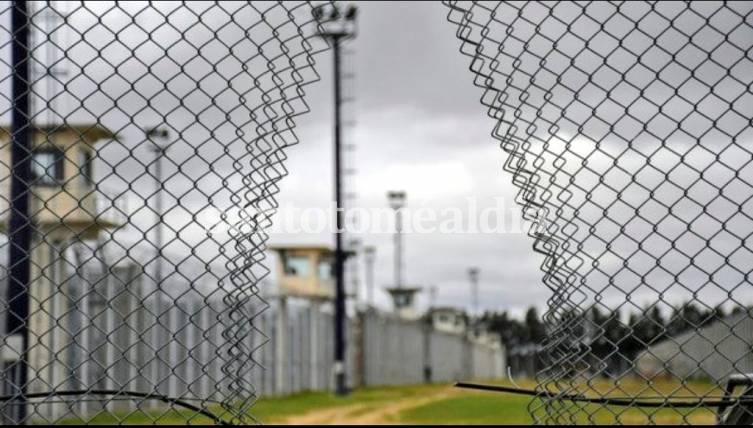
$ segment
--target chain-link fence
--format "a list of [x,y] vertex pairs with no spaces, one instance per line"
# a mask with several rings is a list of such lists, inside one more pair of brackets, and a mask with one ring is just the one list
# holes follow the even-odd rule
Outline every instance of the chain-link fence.
[[79,422],[253,422],[248,410],[254,401],[255,350],[265,342],[265,336],[255,328],[254,319],[267,305],[258,295],[257,283],[267,273],[262,263],[266,236],[262,230],[270,221],[278,181],[284,174],[285,148],[298,142],[294,133],[296,116],[306,112],[304,86],[316,80],[314,55],[328,47],[316,34],[324,15],[312,13],[320,5],[307,2],[43,2],[0,2],[0,169],[3,283],[2,296],[2,400],[0,411],[4,423]]
[[[313,13],[318,3],[0,1],[0,218],[3,273],[0,320],[3,399],[0,410],[4,422],[250,422],[259,347],[267,340],[253,320],[268,306],[258,294],[266,236],[287,147],[296,143],[295,118],[306,111],[304,87],[317,79],[314,56],[328,47],[316,34],[326,14]],[[526,218],[536,222],[534,248],[543,255],[544,284],[553,292],[546,317],[548,341],[534,353],[543,357],[537,396],[529,407],[537,422],[660,422],[670,415],[691,423],[709,411],[702,400],[717,400],[727,386],[742,386],[749,396],[753,369],[753,323],[750,272],[753,200],[753,90],[753,6],[745,2],[471,3],[448,1],[449,15],[492,118]],[[721,417],[738,422],[752,419],[748,401],[727,401]],[[620,397],[621,407],[586,398]]]
[[[753,369],[753,332],[751,280],[753,213],[753,90],[753,21],[750,2],[447,2],[449,21],[455,24],[462,54],[469,57],[475,85],[483,90],[481,101],[496,124],[492,133],[508,156],[504,169],[512,174],[524,216],[538,225],[531,230],[535,250],[543,255],[544,284],[552,291],[545,317],[548,333],[538,387],[539,395],[529,407],[537,422],[660,422],[678,417],[690,423],[709,416],[702,401],[717,399],[730,379],[749,394]],[[735,422],[751,421],[750,403],[740,400],[721,416]],[[586,398],[623,397],[622,406],[586,402]],[[694,398],[681,405],[676,400]]]

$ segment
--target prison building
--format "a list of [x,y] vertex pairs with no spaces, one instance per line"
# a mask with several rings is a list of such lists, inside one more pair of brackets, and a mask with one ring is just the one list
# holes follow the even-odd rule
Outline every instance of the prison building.
[[727,378],[734,373],[753,373],[753,313],[749,310],[717,321],[705,327],[687,332],[673,338],[669,338],[650,347],[638,355],[635,362],[637,371],[645,377],[666,376],[682,379],[710,379],[718,383],[726,383]]

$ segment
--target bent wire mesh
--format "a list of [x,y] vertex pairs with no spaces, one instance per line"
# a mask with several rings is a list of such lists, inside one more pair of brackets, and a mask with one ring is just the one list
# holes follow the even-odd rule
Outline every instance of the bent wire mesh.
[[318,37],[311,3],[243,2],[4,2],[0,3],[0,123],[0,175],[2,231],[2,361],[3,400],[0,409],[4,423],[79,422],[253,422],[249,409],[254,401],[255,351],[266,339],[254,326],[254,319],[267,305],[258,295],[258,282],[267,273],[261,263],[267,236],[262,232],[275,208],[276,183],[284,174],[285,148],[296,143],[295,117],[307,111],[303,87],[316,79],[314,55],[327,47]]
[[[532,401],[529,408],[536,422],[659,423],[670,413],[692,423],[712,411],[701,406],[679,409],[672,406],[674,399],[720,397],[729,379],[753,373],[753,329],[751,277],[753,214],[753,128],[750,121],[753,114],[753,26],[750,2],[545,2],[446,2],[449,21],[455,25],[461,53],[469,57],[475,85],[483,90],[481,101],[496,124],[492,133],[508,156],[504,168],[511,173],[525,217],[538,225],[530,230],[535,250],[543,255],[544,284],[552,291],[545,317],[548,334],[538,375],[538,390],[555,393]],[[653,399],[654,407],[596,405],[558,398],[556,393]],[[751,420],[750,406],[737,406],[736,421]],[[627,317],[627,311],[642,313],[640,317]]]

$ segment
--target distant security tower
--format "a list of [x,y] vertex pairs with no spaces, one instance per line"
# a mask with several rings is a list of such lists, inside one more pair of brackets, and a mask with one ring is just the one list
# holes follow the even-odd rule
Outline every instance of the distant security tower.
[[393,287],[385,289],[392,297],[395,313],[400,317],[406,319],[416,319],[420,317],[415,308],[415,297],[417,293],[421,291],[420,287]]
[[[95,144],[103,140],[111,140],[117,138],[111,131],[96,125],[53,125],[48,127],[38,127],[33,130],[33,150],[31,157],[32,182],[30,184],[30,193],[31,197],[29,210],[34,226],[35,232],[45,236],[45,241],[65,241],[73,237],[81,239],[92,239],[97,237],[102,230],[117,227],[118,223],[98,210],[96,184],[93,177],[93,163],[96,153]],[[8,201],[11,174],[10,167],[11,131],[6,127],[0,127],[0,176],[5,178],[0,183],[0,188],[6,197],[0,200],[1,224],[2,232],[5,232],[9,210]]]
[[[47,391],[52,386],[60,385],[68,379],[70,367],[68,348],[72,342],[70,329],[63,323],[69,312],[73,285],[69,278],[70,260],[65,260],[64,253],[72,243],[82,240],[96,239],[102,231],[119,227],[123,223],[113,215],[110,201],[102,208],[97,202],[98,189],[93,177],[93,162],[96,152],[95,144],[101,141],[116,140],[116,134],[98,125],[90,124],[73,125],[67,124],[32,128],[31,177],[29,184],[29,213],[32,230],[32,242],[30,248],[31,283],[29,287],[28,366],[29,393]],[[10,210],[11,148],[12,133],[8,127],[0,127],[0,192],[0,232],[7,235]],[[20,334],[6,339],[0,352],[5,360],[15,359],[13,352],[21,347],[13,342],[21,339]],[[61,404],[52,411],[62,411],[65,405]]]
[[306,298],[316,300],[330,300],[334,298],[334,278],[333,274],[334,252],[329,246],[316,246],[294,245],[292,246],[271,246],[270,249],[278,254],[276,266],[276,274],[278,285],[278,291],[281,297],[289,296]]

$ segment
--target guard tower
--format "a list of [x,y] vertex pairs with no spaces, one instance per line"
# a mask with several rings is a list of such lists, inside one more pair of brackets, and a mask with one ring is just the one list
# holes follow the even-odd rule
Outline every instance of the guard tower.
[[395,313],[401,318],[408,319],[416,319],[420,317],[414,305],[416,294],[423,290],[419,287],[411,287],[402,286],[398,287],[385,288],[390,295],[392,299]]
[[278,292],[280,296],[299,297],[315,300],[330,300],[334,298],[334,280],[333,275],[334,251],[326,246],[270,246],[270,249],[278,254],[278,258],[276,266],[276,274],[278,285]]
[[[335,296],[334,281],[334,252],[329,246],[318,246],[293,245],[291,246],[270,246],[270,249],[278,254],[276,266],[277,293],[276,300],[278,307],[276,314],[275,356],[281,362],[288,354],[288,341],[287,336],[289,328],[287,303],[288,297],[304,298],[310,302],[310,308],[314,313],[318,313],[320,305],[328,301],[332,301]],[[310,381],[313,386],[326,386],[326,379],[319,378],[317,367],[322,363],[318,361],[319,349],[321,345],[320,332],[317,323],[311,323],[308,327],[309,351],[312,356],[310,375]],[[290,392],[285,381],[289,377],[284,364],[277,364],[277,383],[275,387],[276,394],[284,394]]]
[[[30,298],[28,336],[29,374],[29,392],[42,392],[52,385],[60,385],[70,378],[70,330],[67,326],[75,281],[71,281],[70,260],[65,259],[65,250],[76,241],[96,239],[103,230],[119,227],[115,217],[100,209],[96,196],[98,192],[93,177],[93,162],[96,153],[95,144],[102,141],[115,139],[117,135],[99,125],[40,125],[32,130],[32,143],[31,164],[32,180],[29,186],[29,214],[32,225]],[[8,127],[0,126],[0,233],[7,233],[11,174],[11,132]],[[49,408],[53,417],[65,404],[56,404]]]
[[[93,178],[93,162],[96,153],[95,144],[106,139],[111,140],[117,138],[112,132],[98,125],[54,125],[46,127],[38,127],[33,130],[33,142],[31,166],[33,180],[30,187],[30,203],[29,212],[33,220],[35,232],[44,235],[47,241],[63,241],[74,237],[80,239],[92,239],[97,237],[102,230],[119,226],[111,216],[102,215],[98,207],[96,196],[96,184]],[[0,202],[0,226],[4,233],[7,222],[11,172],[9,167],[10,163],[11,132],[8,127],[0,127],[0,188],[5,196]]]

